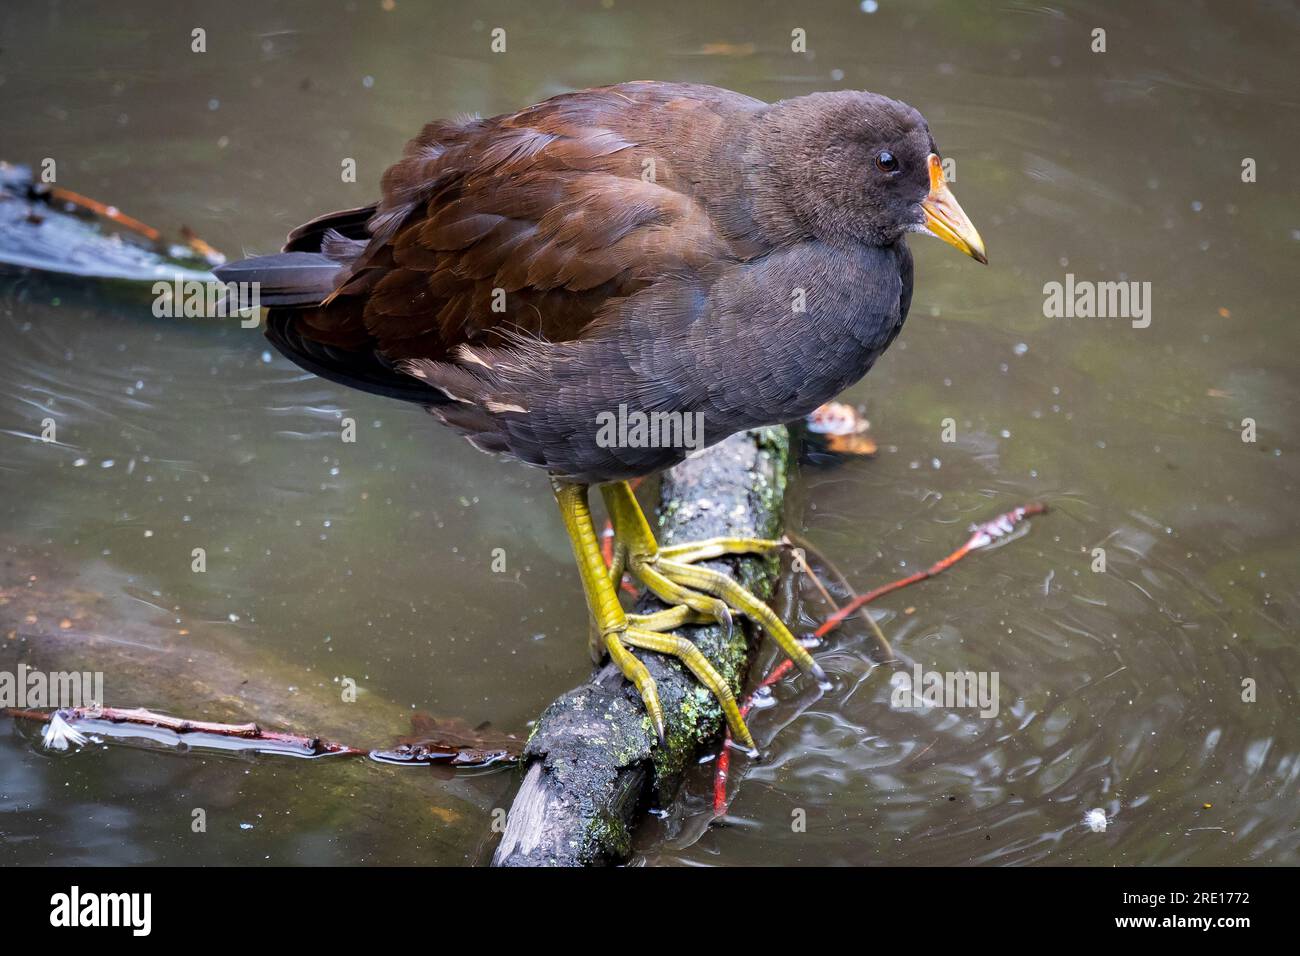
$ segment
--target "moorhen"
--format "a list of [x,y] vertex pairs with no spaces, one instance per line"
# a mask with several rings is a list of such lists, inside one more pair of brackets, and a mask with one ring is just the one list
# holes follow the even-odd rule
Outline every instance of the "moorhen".
[[[983,242],[946,185],[937,149],[924,117],[906,104],[864,91],[816,93],[772,104],[708,85],[636,82],[560,95],[513,114],[429,123],[385,175],[378,203],[317,218],[292,232],[281,254],[244,260],[216,270],[222,282],[259,282],[269,338],[284,355],[312,373],[367,391],[420,403],[478,447],[547,470],[572,544],[600,645],[638,690],[661,742],[665,725],[653,678],[629,647],[675,655],[717,696],[736,740],[754,746],[731,692],[694,643],[671,632],[687,622],[730,620],[734,610],[763,625],[800,668],[822,678],[821,669],[770,608],[728,576],[695,564],[726,553],[763,553],[779,546],[774,540],[720,539],[660,548],[626,480],[661,470],[735,432],[801,418],[863,376],[899,333],[909,308],[914,267],[904,234],[928,232],[985,263]],[[609,415],[624,422],[659,414],[689,416],[703,428],[694,443],[610,439]],[[626,570],[671,607],[649,615],[625,614],[615,587]],[[590,485],[600,486],[615,531],[615,567],[606,568],[588,507]]]

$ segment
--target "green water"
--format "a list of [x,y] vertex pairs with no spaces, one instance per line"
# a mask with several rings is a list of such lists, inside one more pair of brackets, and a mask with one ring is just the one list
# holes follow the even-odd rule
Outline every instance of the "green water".
[[[299,221],[374,198],[380,173],[426,120],[463,113],[499,114],[565,90],[642,77],[712,83],[771,100],[832,88],[870,88],[918,106],[956,168],[954,191],[988,243],[987,269],[919,236],[912,317],[896,346],[846,399],[866,407],[880,456],[797,474],[787,519],[862,590],[913,571],[957,547],[970,524],[1032,499],[1053,505],[1023,538],[878,605],[899,656],[929,669],[998,672],[999,715],[891,709],[891,665],[873,666],[865,627],[849,624],[818,653],[834,687],[805,707],[795,680],[752,723],[761,737],[777,733],[762,765],[745,765],[727,824],[709,826],[709,767],[691,778],[682,801],[639,833],[638,859],[657,864],[1300,863],[1297,434],[1300,339],[1293,302],[1300,219],[1289,163],[1297,153],[1296,7],[1281,3],[1006,4],[948,3],[725,3],[422,4],[401,0],[388,12],[376,3],[6,4],[0,12],[0,159],[58,162],[59,182],[172,231],[185,223],[226,253],[272,251]],[[272,353],[257,332],[211,321],[153,319],[146,299],[19,276],[0,281],[0,668],[104,665],[109,702],[211,716],[284,720],[364,745],[387,744],[415,709],[520,734],[549,701],[587,675],[584,605],[544,475],[481,455],[421,411],[315,380]],[[507,806],[518,780],[511,770],[457,776],[357,762],[250,759],[113,747],[47,756],[27,729],[0,720],[0,863],[472,863],[491,855],[493,810]],[[1151,283],[1151,320],[1045,317],[1044,284],[1076,279]],[[804,587],[804,624],[825,614],[814,590]],[[58,443],[35,441],[47,416],[57,421]],[[1110,818],[1104,833],[1082,825],[1094,807]],[[356,705],[341,702],[343,677],[362,688]],[[356,420],[358,442],[339,441],[342,418]],[[809,54],[790,52],[793,29],[805,30]],[[506,53],[489,51],[493,28],[506,29]],[[193,28],[207,30],[207,53],[191,52]],[[505,548],[507,571],[491,571],[493,548]],[[1095,27],[1106,29],[1106,53],[1091,52]],[[343,160],[356,160],[357,182],[342,182]],[[192,571],[193,548],[205,549],[207,571]]]

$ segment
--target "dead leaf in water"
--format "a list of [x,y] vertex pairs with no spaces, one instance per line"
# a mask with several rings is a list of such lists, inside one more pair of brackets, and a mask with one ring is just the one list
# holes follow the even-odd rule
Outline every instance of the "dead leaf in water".
[[429,808],[431,814],[439,819],[442,823],[450,825],[458,823],[463,816],[450,808],[435,806]]
[[716,42],[703,44],[697,52],[702,55],[717,56],[744,57],[753,55],[756,51],[756,45],[752,43],[734,44],[726,42]]
[[390,750],[372,751],[372,757],[385,762],[398,763],[440,764],[458,767],[484,766],[517,760],[523,749],[523,741],[516,736],[486,732],[487,723],[472,728],[460,718],[437,719],[424,712],[417,712],[411,716],[412,734],[398,738],[398,745]]

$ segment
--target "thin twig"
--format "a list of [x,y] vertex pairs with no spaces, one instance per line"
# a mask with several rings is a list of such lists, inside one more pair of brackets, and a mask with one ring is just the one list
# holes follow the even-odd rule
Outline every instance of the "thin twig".
[[184,719],[139,708],[128,709],[105,707],[71,707],[50,711],[31,709],[6,708],[0,713],[15,718],[45,722],[58,719],[76,730],[78,723],[85,721],[102,721],[110,723],[144,726],[170,731],[178,735],[203,734],[236,739],[252,743],[265,743],[299,748],[313,755],[337,754],[364,755],[367,751],[317,737],[274,731],[264,731],[255,723],[233,724]]
[[56,739],[70,731],[69,737],[51,745],[58,749],[66,749],[68,738],[80,744],[85,732],[94,732],[92,721],[148,727],[168,731],[180,737],[194,733],[237,740],[255,749],[260,743],[275,748],[274,752],[286,753],[296,750],[307,756],[345,755],[350,756],[368,756],[376,760],[393,763],[439,763],[457,766],[480,766],[517,759],[517,748],[493,748],[440,741],[436,739],[403,745],[391,750],[367,750],[313,736],[264,730],[255,723],[233,724],[185,719],[140,708],[72,707],[55,710],[0,708],[0,715],[50,724]]
[[91,198],[61,187],[50,187],[50,197],[57,201],[68,203],[92,212],[144,237],[152,242],[157,242],[162,238],[159,230],[121,212],[117,207],[105,204]]
[[972,527],[971,537],[958,549],[928,568],[870,591],[854,599],[824,621],[813,635],[820,638],[838,626],[849,614],[887,594],[935,576],[951,567],[971,552],[985,548],[1006,535],[1025,518],[1043,513],[1048,509],[1043,503],[1032,503],[1003,514],[992,520]]
[[[832,562],[823,553],[801,536],[790,533],[785,536],[805,552],[812,554],[827,571],[834,576],[852,602],[859,597],[846,578]],[[894,655],[892,647],[873,615],[864,606],[859,608],[860,613],[873,635],[883,656],[891,659]],[[803,567],[820,591],[825,600],[837,612],[841,609],[822,583],[811,571],[805,560]]]
[[[1024,519],[1048,511],[1045,504],[1035,502],[1009,511],[989,521],[972,526],[970,538],[958,549],[926,569],[855,597],[828,617],[814,633],[815,637],[822,638],[850,615],[881,597],[939,574],[951,567],[972,552],[984,549],[1008,534]],[[722,816],[727,810],[727,781],[729,772],[732,737],[728,731],[716,764],[713,803],[715,817]],[[741,706],[742,718],[748,715],[761,691],[775,684],[793,669],[793,662],[787,657],[775,667]]]

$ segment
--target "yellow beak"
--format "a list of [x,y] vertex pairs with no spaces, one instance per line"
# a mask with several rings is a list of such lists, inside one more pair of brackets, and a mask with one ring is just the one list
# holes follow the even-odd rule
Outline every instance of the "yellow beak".
[[925,225],[932,235],[950,244],[981,263],[988,264],[984,244],[979,234],[947,186],[940,159],[937,155],[932,153],[928,158],[930,190],[922,205],[925,217]]

